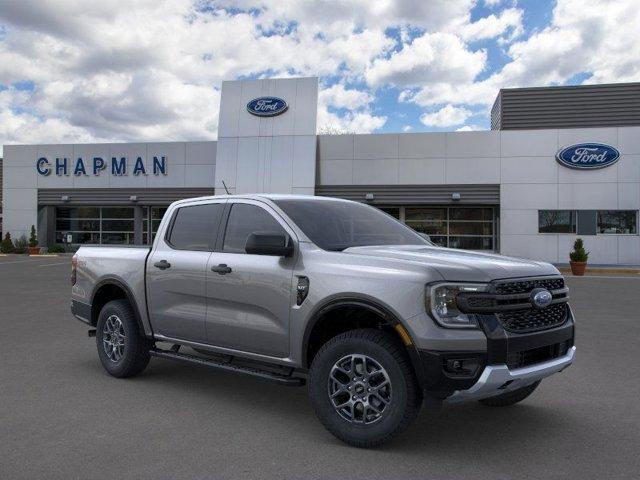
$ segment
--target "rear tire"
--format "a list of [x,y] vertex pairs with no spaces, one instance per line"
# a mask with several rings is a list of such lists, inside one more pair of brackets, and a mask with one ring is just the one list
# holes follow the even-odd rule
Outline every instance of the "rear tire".
[[358,447],[367,448],[383,445],[407,428],[417,416],[422,402],[422,392],[418,384],[405,349],[395,337],[382,331],[370,329],[359,329],[340,334],[323,345],[315,357],[310,368],[308,383],[310,401],[320,421],[334,436],[348,444]]
[[522,401],[531,395],[536,389],[540,383],[540,380],[532,384],[510,392],[495,396],[480,400],[479,401],[481,404],[493,407],[504,407],[513,405]]
[[143,371],[149,362],[150,358],[149,350],[152,345],[151,341],[145,337],[139,326],[134,312],[128,300],[115,300],[106,304],[101,310],[96,329],[96,342],[100,361],[107,372],[114,377],[123,378],[134,376]]

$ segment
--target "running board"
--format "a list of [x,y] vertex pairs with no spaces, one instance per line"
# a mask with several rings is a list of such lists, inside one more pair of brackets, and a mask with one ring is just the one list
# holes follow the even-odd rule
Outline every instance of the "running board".
[[193,365],[199,365],[220,370],[248,375],[288,386],[301,386],[305,384],[305,379],[291,376],[245,366],[237,365],[227,362],[210,359],[188,354],[185,354],[172,351],[154,348],[149,350],[150,356],[172,360]]

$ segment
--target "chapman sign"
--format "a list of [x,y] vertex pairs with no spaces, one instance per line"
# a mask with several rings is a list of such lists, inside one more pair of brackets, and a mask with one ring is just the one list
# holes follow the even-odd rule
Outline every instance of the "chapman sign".
[[135,176],[152,174],[155,175],[167,175],[167,164],[165,155],[158,157],[154,156],[152,162],[146,163],[141,157],[137,157],[135,160],[124,157],[112,157],[109,161],[99,157],[85,158],[79,157],[74,161],[65,157],[52,159],[41,157],[37,159],[36,164],[37,173],[43,176],[47,176],[53,173],[58,176],[68,175],[72,174],[76,176],[98,176],[103,172],[107,172],[114,176],[124,176],[131,173]]
[[617,162],[620,156],[619,151],[615,148],[606,144],[594,143],[584,143],[570,146],[564,148],[557,153],[556,158],[559,163],[569,168],[590,170],[604,168],[609,166]]
[[247,105],[247,111],[253,115],[264,117],[268,117],[280,115],[287,110],[288,106],[285,100],[277,97],[260,97],[250,101]]

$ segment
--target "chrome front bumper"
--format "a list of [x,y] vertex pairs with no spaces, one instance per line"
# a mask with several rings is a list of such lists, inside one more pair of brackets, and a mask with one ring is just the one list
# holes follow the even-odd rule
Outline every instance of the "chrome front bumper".
[[518,369],[511,370],[505,365],[490,365],[486,367],[477,382],[470,389],[457,391],[447,399],[445,403],[457,403],[486,398],[518,389],[565,369],[573,362],[576,348],[574,345],[564,356],[545,362]]

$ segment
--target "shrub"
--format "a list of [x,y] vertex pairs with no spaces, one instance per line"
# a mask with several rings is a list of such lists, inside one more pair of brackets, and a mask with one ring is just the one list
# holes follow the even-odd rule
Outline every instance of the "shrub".
[[19,254],[21,254],[26,253],[27,249],[28,243],[27,239],[25,235],[23,235],[14,241],[14,253]]
[[29,247],[36,247],[38,246],[38,242],[36,230],[34,225],[32,225],[31,228],[29,240]]
[[0,245],[0,251],[3,253],[13,253],[14,249],[14,246],[9,232],[7,232],[5,236]]
[[589,254],[590,253],[585,250],[583,241],[581,238],[577,238],[574,243],[573,250],[570,254],[571,261],[576,262],[587,262]]
[[54,245],[48,248],[48,253],[65,253],[65,249],[63,245],[59,244],[54,244]]

